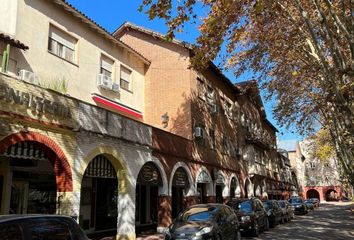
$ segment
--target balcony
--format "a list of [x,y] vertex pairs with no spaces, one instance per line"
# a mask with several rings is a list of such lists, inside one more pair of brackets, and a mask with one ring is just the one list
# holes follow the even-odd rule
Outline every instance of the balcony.
[[261,164],[256,162],[255,164],[250,164],[249,167],[249,171],[248,171],[251,176],[251,174],[258,175],[259,175],[267,177],[267,171],[265,166]]

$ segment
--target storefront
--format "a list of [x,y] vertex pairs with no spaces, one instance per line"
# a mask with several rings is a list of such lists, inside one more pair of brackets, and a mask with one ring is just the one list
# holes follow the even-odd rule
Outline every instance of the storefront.
[[118,199],[118,181],[116,171],[108,159],[103,155],[97,155],[90,163],[85,171],[81,186],[80,213],[80,223],[83,229],[86,230],[91,229],[95,231],[99,231],[112,229],[116,229],[118,213],[117,209]]
[[172,204],[172,219],[176,218],[178,213],[185,208],[185,198],[190,186],[187,173],[186,172],[183,167],[179,167],[174,174],[172,182],[172,190],[171,194]]
[[221,171],[220,170],[217,174],[217,177],[215,181],[215,189],[216,203],[224,203],[223,195],[223,191],[225,186],[225,179]]
[[208,196],[210,196],[210,190],[212,187],[212,181],[211,177],[209,173],[206,169],[202,168],[197,178],[197,189],[198,203],[208,203]]
[[5,152],[0,155],[4,167],[7,166],[7,185],[11,187],[9,199],[2,208],[8,210],[4,213],[15,214],[55,214],[57,205],[61,203],[57,201],[57,193],[56,178],[52,164],[55,154],[45,146],[39,143],[30,141],[24,141],[12,145],[5,150]]
[[159,194],[159,187],[162,187],[162,182],[161,175],[156,165],[152,162],[147,162],[141,169],[138,176],[136,188],[136,210],[135,214],[136,228],[136,232],[155,230],[157,229],[158,220]]

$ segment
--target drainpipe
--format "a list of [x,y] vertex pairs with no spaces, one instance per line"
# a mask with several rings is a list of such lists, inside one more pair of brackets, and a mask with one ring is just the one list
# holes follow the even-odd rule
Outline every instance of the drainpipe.
[[3,53],[2,61],[1,66],[1,71],[5,73],[7,72],[9,62],[10,52],[10,44],[8,44],[7,43],[6,48]]

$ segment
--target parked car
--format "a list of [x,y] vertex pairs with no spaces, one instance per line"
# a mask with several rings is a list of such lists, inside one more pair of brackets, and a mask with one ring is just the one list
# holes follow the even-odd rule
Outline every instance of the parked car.
[[311,200],[314,205],[315,208],[318,208],[320,205],[320,200],[317,198],[312,198],[308,199]]
[[283,215],[284,220],[287,222],[294,218],[294,213],[293,209],[291,205],[288,201],[284,200],[279,200],[278,203],[281,209],[282,209]]
[[263,205],[265,208],[267,212],[269,223],[270,227],[274,227],[278,224],[284,221],[283,214],[282,210],[281,209],[276,200],[265,200],[267,201],[263,201]]
[[235,212],[228,206],[221,204],[200,204],[189,207],[181,212],[165,232],[165,239],[169,240],[186,239],[201,240],[208,239],[217,240],[240,239],[241,237],[238,221]]
[[89,240],[85,233],[82,230],[74,219],[70,217],[65,216],[53,215],[2,215],[0,218],[0,239],[7,239],[12,240],[19,239],[23,240],[42,239],[69,240],[67,239],[78,240]]
[[295,214],[306,214],[308,213],[308,209],[306,204],[304,202],[302,198],[298,197],[292,197],[291,199],[290,197],[288,201],[292,206]]
[[269,223],[267,213],[262,203],[259,199],[253,198],[255,199],[235,199],[228,202],[227,204],[234,209],[237,215],[240,225],[240,229],[242,233],[250,233],[256,237],[259,235],[260,230],[265,231],[269,229]]
[[309,211],[310,210],[314,210],[315,207],[314,206],[313,202],[309,199],[305,200],[304,201],[304,202],[306,205]]

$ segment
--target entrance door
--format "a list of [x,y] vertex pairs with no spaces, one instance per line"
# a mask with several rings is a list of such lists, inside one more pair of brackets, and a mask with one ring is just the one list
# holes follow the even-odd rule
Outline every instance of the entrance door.
[[184,207],[185,194],[190,185],[188,178],[187,172],[185,171],[183,167],[179,167],[174,174],[172,182],[172,218],[176,218],[179,212],[183,210],[185,206]]
[[216,185],[216,203],[221,203],[222,205],[223,201],[223,195],[222,197],[223,186],[221,185]]
[[11,191],[10,210],[10,214],[26,214],[27,212],[28,191],[28,182],[14,181],[11,187]]
[[206,188],[206,184],[204,183],[197,183],[197,185],[198,199],[199,203],[207,203]]
[[176,218],[179,212],[184,209],[184,187],[173,186],[172,189],[172,217],[173,219]]
[[96,179],[97,183],[96,210],[96,230],[112,229],[117,227],[117,215],[118,217],[117,210],[117,188],[118,188],[116,179],[107,179],[99,178]]
[[144,231],[156,231],[158,219],[158,208],[159,204],[158,197],[158,192],[159,188],[162,184],[160,173],[154,163],[149,162],[144,165],[140,171],[138,176],[136,188],[136,210],[135,214],[136,226],[136,232],[138,233]]

